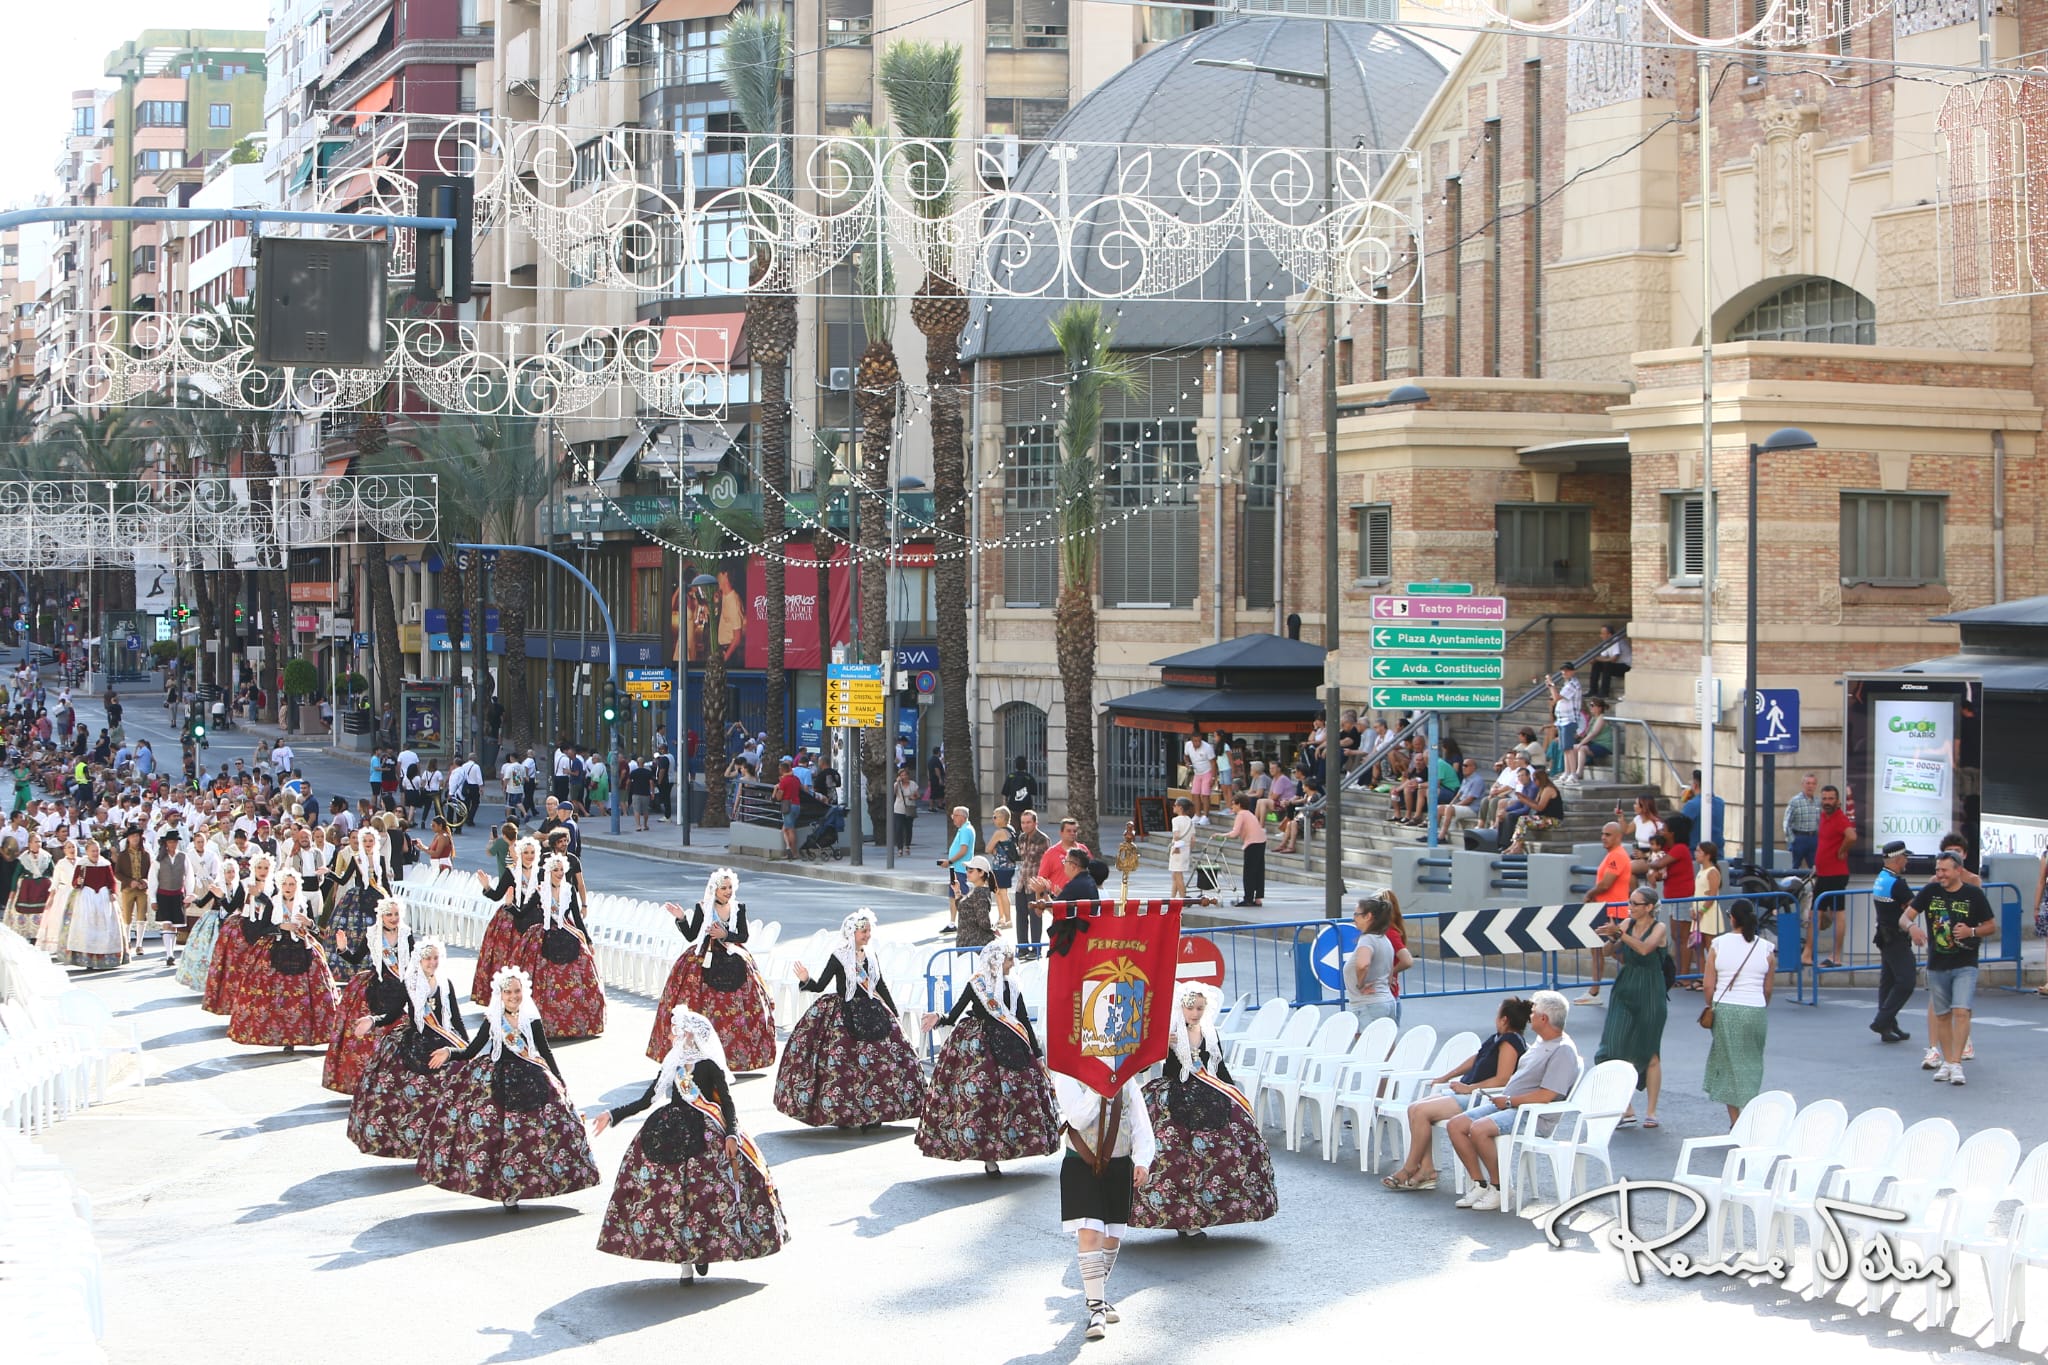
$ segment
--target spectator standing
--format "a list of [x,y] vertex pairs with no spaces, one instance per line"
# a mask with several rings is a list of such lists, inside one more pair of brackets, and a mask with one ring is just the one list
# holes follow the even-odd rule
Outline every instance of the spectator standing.
[[[937,813],[945,809],[945,770],[942,747],[935,746],[932,750],[927,764],[927,796],[932,812]],[[957,876],[964,878],[964,872],[955,872]]]
[[506,810],[506,822],[516,828],[528,816],[529,808],[526,796],[526,768],[518,750],[512,750],[498,771]]
[[1882,847],[1883,865],[1873,889],[1874,939],[1881,960],[1877,1014],[1868,1027],[1886,1043],[1906,1042],[1911,1037],[1898,1026],[1898,1015],[1914,993],[1918,963],[1908,923],[1915,891],[1905,875],[1909,857],[1908,847],[1903,840],[1894,840]]
[[989,859],[978,855],[968,859],[958,874],[962,882],[962,889],[955,901],[958,928],[955,947],[984,947],[996,940],[996,927],[993,922],[991,877],[993,869]]
[[653,771],[651,762],[633,760],[626,774],[625,791],[637,832],[644,832],[651,829],[650,819],[653,801]]
[[1786,836],[1788,849],[1794,868],[1814,868],[1818,842],[1818,834],[1821,812],[1818,796],[1818,775],[1808,771],[1802,776],[1800,790],[1787,803],[1783,819],[1783,830]]
[[1673,951],[1678,976],[1685,977],[1692,975],[1692,940],[1696,907],[1691,902],[1696,893],[1696,868],[1692,851],[1680,826],[1683,817],[1677,817],[1672,824],[1654,837],[1649,866],[1650,878],[1658,889],[1659,898],[1668,906],[1671,928],[1669,949]]
[[[1636,1089],[1646,1091],[1646,1111],[1641,1124],[1648,1129],[1659,1126],[1656,1110],[1661,1088],[1661,1040],[1669,1012],[1664,973],[1670,932],[1657,916],[1657,891],[1645,886],[1635,888],[1628,901],[1628,919],[1608,925],[1605,935],[1616,947],[1621,959],[1595,1062],[1616,1059],[1628,1061],[1636,1070]],[[1625,1127],[1636,1122],[1632,1104],[1619,1122]]]
[[1711,841],[1718,847],[1723,843],[1723,825],[1726,803],[1718,794],[1712,799],[1711,824],[1703,823],[1700,793],[1703,783],[1701,771],[1694,768],[1686,799],[1681,808],[1681,813],[1689,822],[1688,842],[1696,855],[1702,840]]
[[1178,798],[1175,804],[1175,812],[1171,825],[1168,864],[1172,899],[1185,899],[1188,875],[1191,871],[1195,823],[1193,802],[1186,798]]
[[1013,928],[1014,920],[1011,892],[1016,870],[1016,832],[1011,823],[1010,807],[999,805],[992,812],[992,827],[986,846],[990,864],[993,894],[997,917],[996,928],[1007,931]]
[[1774,984],[1774,947],[1758,935],[1758,915],[1752,901],[1738,900],[1727,911],[1734,928],[1711,941],[1705,962],[1703,988],[1709,1002],[1712,1039],[1704,1077],[1705,1094],[1726,1105],[1731,1126],[1745,1106],[1762,1090],[1762,1069],[1767,1036],[1767,1008]]
[[1036,875],[1032,880],[1033,904],[1028,927],[1034,942],[1042,938],[1040,916],[1045,902],[1063,898],[1062,894],[1077,865],[1069,862],[1069,855],[1078,853],[1083,866],[1088,855],[1088,849],[1078,841],[1078,822],[1070,816],[1060,821],[1057,841],[1046,848],[1036,863]]
[[1216,783],[1216,752],[1205,736],[1197,735],[1184,742],[1184,757],[1190,771],[1190,792],[1195,808],[1195,820],[1198,825],[1209,825],[1208,811],[1210,802]]
[[1576,744],[1582,716],[1583,689],[1577,677],[1575,663],[1568,661],[1563,664],[1559,674],[1547,676],[1542,680],[1548,688],[1552,705],[1553,721],[1557,728],[1561,749],[1568,750]]
[[[1622,828],[1619,823],[1609,822],[1601,828],[1601,841],[1604,852],[1588,902],[1603,904],[1607,919],[1623,918],[1633,885],[1634,872],[1632,862],[1622,842]],[[1601,983],[1604,979],[1605,948],[1595,947],[1593,951],[1593,983],[1578,1003],[1598,1003]]]
[[[1034,885],[1039,875],[1039,869],[1052,841],[1039,827],[1037,813],[1030,808],[1018,813],[1018,832],[1014,841],[1017,866],[1020,870],[1013,882],[1017,895],[1017,911],[1020,922],[1018,937],[1019,943],[1034,944],[1042,942],[1042,917]],[[1020,957],[1036,958],[1040,952],[1035,946],[1020,950]]]
[[1012,771],[1005,778],[1003,797],[1011,810],[1020,820],[1025,812],[1035,810],[1035,802],[1038,791],[1036,780],[1029,771],[1025,756],[1019,755],[1014,758]]
[[1981,887],[1970,884],[1962,852],[1945,848],[1936,857],[1934,881],[1916,894],[1911,903],[1912,942],[1927,948],[1927,977],[1933,1012],[1933,1045],[1941,1050],[1942,1063],[1933,1074],[1934,1081],[1965,1085],[1962,1064],[1969,1043],[1981,941],[1997,938],[1999,932],[1991,906]]
[[785,755],[779,762],[779,773],[774,791],[780,815],[781,832],[787,858],[794,861],[797,856],[796,830],[801,808],[803,793],[801,785],[795,776],[793,760]]
[[1397,949],[1388,934],[1395,913],[1391,904],[1381,896],[1361,898],[1354,911],[1353,923],[1360,936],[1344,970],[1345,1006],[1356,1016],[1362,1029],[1379,1018],[1395,1019],[1399,1006],[1392,987],[1393,974],[1409,965],[1400,961],[1407,950]]
[[1240,842],[1243,891],[1242,898],[1234,904],[1241,908],[1262,907],[1265,888],[1265,867],[1266,837],[1264,823],[1255,812],[1255,800],[1249,792],[1238,792],[1235,797],[1237,808],[1230,834]]
[[1559,992],[1539,991],[1531,999],[1530,1029],[1538,1040],[1526,1051],[1503,1089],[1484,1093],[1484,1099],[1448,1121],[1446,1126],[1451,1145],[1473,1184],[1457,1206],[1480,1211],[1500,1210],[1498,1139],[1503,1130],[1513,1131],[1514,1110],[1525,1105],[1549,1103],[1565,1098],[1578,1080],[1583,1063],[1576,1046],[1564,1032],[1570,1006]]
[[1839,966],[1848,917],[1841,901],[1823,902],[1822,897],[1828,893],[1846,891],[1850,879],[1847,857],[1855,839],[1853,822],[1842,807],[1839,790],[1831,784],[1821,788],[1812,904],[1814,908],[1802,960],[1810,966],[1820,931],[1832,928],[1832,951],[1819,965],[1830,967]]
[[957,922],[957,903],[968,887],[966,868],[969,861],[976,857],[977,832],[971,822],[969,809],[964,806],[956,806],[949,812],[953,830],[946,855],[938,864],[946,871],[949,893],[949,919],[954,921],[942,932],[952,932]]
[[1601,646],[1591,664],[1591,696],[1611,699],[1614,681],[1627,675],[1632,665],[1632,648],[1629,640],[1620,634],[1612,624],[1603,624],[1600,628]]

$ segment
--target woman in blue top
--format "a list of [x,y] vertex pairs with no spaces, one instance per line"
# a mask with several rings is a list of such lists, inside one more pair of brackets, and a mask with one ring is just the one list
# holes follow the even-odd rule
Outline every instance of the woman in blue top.
[[369,773],[368,780],[373,810],[381,805],[384,762],[382,752],[373,752],[369,765]]
[[1501,1002],[1494,1021],[1494,1033],[1481,1044],[1477,1052],[1433,1081],[1432,1086],[1445,1086],[1450,1093],[1413,1102],[1405,1111],[1410,1133],[1410,1149],[1400,1169],[1381,1180],[1384,1187],[1401,1193],[1436,1189],[1432,1132],[1434,1124],[1456,1116],[1475,1103],[1489,1106],[1491,1102],[1480,1092],[1504,1087],[1514,1072],[1527,1046],[1524,1036],[1532,1014],[1531,1001],[1510,996]]

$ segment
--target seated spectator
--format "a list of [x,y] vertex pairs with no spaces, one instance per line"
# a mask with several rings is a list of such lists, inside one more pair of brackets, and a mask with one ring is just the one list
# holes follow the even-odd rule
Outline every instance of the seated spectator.
[[1495,765],[1496,771],[1505,770],[1513,753],[1520,753],[1528,764],[1532,765],[1542,760],[1542,747],[1533,728],[1525,726],[1518,730],[1517,742]]
[[1439,808],[1439,834],[1441,839],[1448,840],[1459,826],[1480,823],[1480,807],[1491,785],[1487,776],[1480,771],[1478,759],[1466,758],[1462,766],[1463,777],[1453,800]]
[[1431,1087],[1444,1087],[1448,1093],[1420,1099],[1406,1110],[1411,1142],[1402,1166],[1381,1182],[1386,1189],[1406,1192],[1435,1189],[1437,1181],[1432,1132],[1434,1124],[1450,1120],[1480,1102],[1478,1092],[1507,1086],[1528,1046],[1524,1033],[1528,1030],[1532,1009],[1531,1002],[1513,996],[1501,1001],[1494,1020],[1494,1030],[1474,1054],[1431,1082]]
[[1564,750],[1558,726],[1554,724],[1545,724],[1542,728],[1540,737],[1543,745],[1542,759],[1531,762],[1540,762],[1554,774],[1565,772]]
[[1297,780],[1300,787],[1299,795],[1291,808],[1291,818],[1286,821],[1283,843],[1274,851],[1280,853],[1293,853],[1298,851],[1298,842],[1309,835],[1312,822],[1321,809],[1323,802],[1323,785],[1320,776],[1303,768],[1297,768]]
[[1510,799],[1502,808],[1497,839],[1502,852],[1526,853],[1526,838],[1545,830],[1554,828],[1563,816],[1565,803],[1547,768],[1539,766],[1533,770],[1532,785],[1528,796]]
[[1288,818],[1299,791],[1297,781],[1285,771],[1276,771],[1270,780],[1264,797],[1256,803],[1256,812],[1261,820],[1276,816],[1284,825]]
[[1489,806],[1482,808],[1482,815],[1497,820],[1502,806],[1508,801],[1526,797],[1533,789],[1533,780],[1530,762],[1520,748],[1512,748],[1504,755],[1503,764],[1491,785],[1486,799]]
[[1583,780],[1584,770],[1588,763],[1603,762],[1612,754],[1613,732],[1606,700],[1596,697],[1589,700],[1587,724],[1578,741],[1565,755],[1565,771],[1559,780],[1567,784],[1575,784]]
[[1474,1184],[1457,1207],[1486,1211],[1500,1210],[1498,1138],[1505,1131],[1513,1131],[1516,1110],[1529,1105],[1552,1103],[1566,1098],[1579,1078],[1583,1063],[1577,1048],[1563,1030],[1570,1008],[1562,994],[1549,990],[1537,992],[1531,1000],[1530,1030],[1538,1040],[1526,1050],[1504,1087],[1497,1090],[1482,1089],[1465,1111],[1448,1120],[1447,1130],[1453,1150]]

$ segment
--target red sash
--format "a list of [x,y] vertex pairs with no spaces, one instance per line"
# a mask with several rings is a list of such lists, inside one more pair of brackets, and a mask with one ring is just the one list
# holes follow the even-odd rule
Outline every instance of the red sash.
[[1249,1117],[1253,1111],[1251,1103],[1243,1093],[1235,1087],[1218,1079],[1207,1072],[1198,1070],[1192,1074],[1192,1078],[1203,1083],[1232,1101]]

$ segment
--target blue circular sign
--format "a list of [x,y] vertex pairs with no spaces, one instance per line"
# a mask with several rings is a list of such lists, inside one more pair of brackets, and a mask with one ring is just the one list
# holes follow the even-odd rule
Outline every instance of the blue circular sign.
[[131,634],[126,637],[125,643],[128,650],[133,651],[141,650],[142,642],[139,635]]
[[1346,923],[1333,923],[1324,926],[1316,936],[1311,949],[1311,965],[1318,979],[1327,989],[1341,993],[1343,989],[1343,965],[1355,948],[1361,935],[1353,925]]

